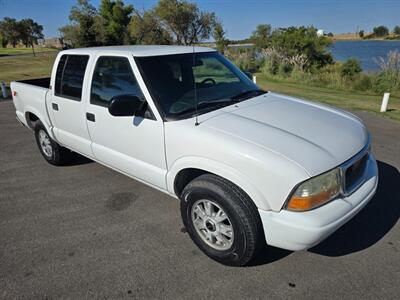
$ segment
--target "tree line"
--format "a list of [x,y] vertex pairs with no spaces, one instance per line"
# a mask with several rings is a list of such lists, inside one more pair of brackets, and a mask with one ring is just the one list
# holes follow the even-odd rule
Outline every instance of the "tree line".
[[395,26],[391,32],[389,31],[388,27],[382,25],[380,26],[374,27],[372,33],[368,35],[366,35],[364,30],[360,30],[359,32],[359,36],[362,38],[366,39],[373,38],[388,38],[390,34],[392,33],[394,39],[395,38],[400,38],[400,26]]
[[69,17],[70,23],[60,28],[61,42],[72,47],[87,47],[105,45],[144,44],[168,44],[189,45],[208,40],[212,35],[221,51],[228,43],[221,21],[216,17],[215,13],[200,10],[197,4],[188,2],[184,0],[160,0],[153,8],[140,11],[132,5],[127,5],[121,0],[101,0],[98,9],[88,0],[78,0],[76,5],[72,7]]
[[22,43],[27,47],[32,47],[33,54],[35,54],[34,49],[34,45],[37,44],[38,40],[44,38],[43,32],[43,26],[37,23],[29,18],[18,21],[13,18],[5,17],[0,23],[0,43],[2,47],[6,47],[9,43],[14,48],[18,43]]

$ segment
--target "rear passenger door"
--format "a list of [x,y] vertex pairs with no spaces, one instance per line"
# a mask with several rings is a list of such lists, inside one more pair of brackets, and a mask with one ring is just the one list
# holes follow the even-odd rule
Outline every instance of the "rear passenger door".
[[64,54],[60,58],[57,66],[55,79],[52,83],[53,88],[53,92],[51,100],[51,108],[55,125],[54,132],[57,139],[61,144],[71,149],[87,156],[92,157],[91,144],[86,122],[85,111],[85,101],[82,101],[82,97],[85,93],[85,88],[83,83],[86,82],[87,73],[86,71],[89,61],[89,55]]

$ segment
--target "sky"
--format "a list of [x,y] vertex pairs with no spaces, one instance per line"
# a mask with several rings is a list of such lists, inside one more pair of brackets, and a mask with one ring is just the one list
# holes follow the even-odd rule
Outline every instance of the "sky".
[[[196,2],[202,10],[213,12],[222,20],[228,39],[242,39],[248,37],[258,24],[271,24],[273,28],[306,25],[312,25],[327,32],[340,33],[355,32],[362,29],[367,32],[377,25],[386,25],[391,31],[395,25],[400,25],[400,0],[317,0],[237,0],[200,0]],[[68,17],[71,6],[75,4],[77,0],[0,0],[0,19],[7,16],[18,19],[27,18],[32,18],[44,27],[44,33],[46,37],[58,37],[58,27],[68,24]],[[124,0],[126,4],[133,4],[135,8],[141,10],[153,7],[158,1],[154,0]],[[97,8],[100,0],[91,0]]]

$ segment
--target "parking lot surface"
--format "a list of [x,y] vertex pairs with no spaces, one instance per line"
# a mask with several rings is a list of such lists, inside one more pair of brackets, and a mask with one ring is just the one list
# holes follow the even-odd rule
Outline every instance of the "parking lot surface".
[[12,101],[0,102],[0,299],[25,298],[44,299],[61,298],[169,298],[180,299],[199,298],[237,299],[256,298],[315,298],[398,299],[400,294],[400,228],[398,220],[400,213],[400,124],[363,112],[357,113],[366,123],[373,135],[373,149],[379,163],[380,181],[377,194],[361,213],[320,245],[310,250],[294,253],[267,246],[251,266],[243,268],[226,267],[209,259],[196,248],[183,228],[177,200],[96,163],[80,159],[72,166],[55,167],[46,163],[39,153],[32,133],[17,123]]

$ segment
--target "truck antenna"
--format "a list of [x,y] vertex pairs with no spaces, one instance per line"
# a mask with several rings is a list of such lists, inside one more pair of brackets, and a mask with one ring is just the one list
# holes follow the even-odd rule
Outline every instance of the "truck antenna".
[[[198,104],[197,93],[197,89],[195,79],[193,75],[194,90],[195,106],[195,126],[197,126],[199,125],[198,118]],[[194,68],[196,64],[195,63],[195,48],[193,43],[192,47],[193,51],[193,65],[192,69]]]

